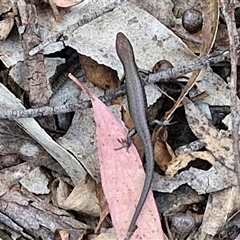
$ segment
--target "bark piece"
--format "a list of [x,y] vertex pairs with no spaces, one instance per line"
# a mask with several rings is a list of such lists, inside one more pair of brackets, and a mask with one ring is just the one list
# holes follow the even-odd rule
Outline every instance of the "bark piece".
[[[47,240],[54,239],[54,234],[57,229],[65,229],[69,231],[70,239],[81,239],[82,235],[86,233],[86,232],[90,227],[73,218],[70,214],[63,210],[57,209],[52,204],[45,203],[29,194],[20,192],[19,188],[14,188],[8,192],[0,198],[0,210],[2,214],[2,219],[9,220],[4,222],[4,224],[18,232],[22,234],[22,229],[24,229],[24,232],[28,232],[34,238],[26,238],[29,239],[36,239],[40,237]],[[71,238],[71,234],[75,236],[77,231],[77,238]]]
[[41,52],[33,56],[29,56],[28,52],[33,48],[38,45],[41,41],[39,30],[37,24],[36,9],[33,4],[26,4],[24,0],[20,0],[18,3],[18,7],[20,18],[18,21],[19,32],[21,28],[23,32],[21,35],[23,48],[24,48],[24,54],[25,62],[27,67],[29,83],[30,91],[29,96],[30,104],[34,107],[38,107],[46,105],[48,103],[50,95],[50,86],[47,80],[43,53]]

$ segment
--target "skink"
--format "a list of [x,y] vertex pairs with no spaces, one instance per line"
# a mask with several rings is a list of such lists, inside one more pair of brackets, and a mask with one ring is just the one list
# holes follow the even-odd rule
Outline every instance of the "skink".
[[154,161],[153,148],[152,144],[146,116],[147,105],[145,91],[140,76],[139,76],[137,67],[132,46],[128,39],[123,33],[119,32],[116,39],[116,50],[119,58],[123,66],[125,75],[126,87],[129,108],[130,114],[134,122],[135,128],[141,139],[143,143],[145,151],[146,165],[146,175],[141,195],[130,224],[128,230],[125,240],[129,239],[132,235],[137,227],[136,222],[139,216],[144,204],[151,186],[154,170]]

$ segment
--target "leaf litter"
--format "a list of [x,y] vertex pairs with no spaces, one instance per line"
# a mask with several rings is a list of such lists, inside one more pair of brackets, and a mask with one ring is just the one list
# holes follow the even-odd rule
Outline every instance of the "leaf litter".
[[[148,1],[122,3],[121,1],[98,1],[94,3],[86,1],[69,9],[60,9],[61,18],[58,23],[55,13],[56,9],[50,0],[51,10],[43,5],[37,7],[39,26],[43,42],[54,36],[74,22],[90,18],[92,13],[95,17],[74,30],[67,32],[65,40],[51,44],[44,48],[44,53],[54,53],[68,46],[76,49],[78,53],[91,57],[96,61],[94,66],[89,62],[84,66],[85,76],[97,86],[105,90],[111,87],[112,76],[116,77],[117,73],[110,70],[107,78],[107,70],[98,71],[98,62],[117,70],[119,77],[123,72],[113,47],[117,31],[123,31],[133,44],[138,67],[150,69],[159,59],[167,57],[174,66],[197,59],[193,52],[204,56],[212,51],[228,46],[227,30],[220,14],[221,22],[219,26],[219,8],[227,5],[221,1],[173,1],[167,0],[160,3]],[[118,138],[126,138],[126,131],[98,105],[94,109],[99,108],[97,122],[96,147],[94,136],[95,129],[90,110],[76,112],[68,132],[62,139],[52,140],[33,118],[13,120],[37,142],[31,145],[27,141],[18,149],[13,149],[3,137],[1,143],[4,148],[0,154],[13,153],[20,154],[24,160],[33,158],[35,166],[29,162],[1,170],[2,181],[1,194],[5,194],[14,200],[13,195],[18,193],[18,189],[8,192],[10,188],[35,167],[39,165],[43,151],[38,143],[50,154],[42,161],[45,165],[53,157],[59,164],[48,164],[49,169],[57,169],[58,173],[54,173],[56,178],[51,187],[52,197],[55,206],[96,217],[100,214],[103,227],[107,219],[108,207],[98,206],[97,186],[95,182],[100,182],[97,158],[97,152],[99,156],[102,185],[108,202],[112,220],[117,236],[123,237],[134,210],[134,203],[140,195],[144,176],[141,162],[132,144],[128,152],[124,149],[112,151],[119,145]],[[208,67],[192,75],[177,104],[181,106],[183,97],[192,88],[190,95],[197,89],[198,94],[205,91],[208,96],[195,103],[193,99],[184,98],[183,102],[184,112],[188,125],[195,137],[184,145],[175,147],[169,144],[169,128],[159,131],[154,131],[153,139],[156,162],[165,175],[156,171],[153,183],[154,194],[171,193],[179,196],[179,202],[174,202],[175,206],[181,205],[181,193],[190,200],[189,204],[192,208],[190,217],[186,218],[189,212],[184,205],[173,211],[171,207],[166,211],[161,207],[157,206],[165,218],[167,212],[183,211],[182,215],[177,213],[175,217],[181,220],[195,218],[197,224],[202,226],[196,231],[195,239],[203,239],[221,232],[222,236],[228,236],[232,228],[238,224],[236,219],[227,221],[228,217],[239,209],[238,203],[239,193],[236,186],[238,182],[235,170],[235,162],[230,123],[227,130],[220,130],[211,124],[211,113],[206,113],[199,107],[202,103],[212,105],[231,106],[229,85]],[[12,67],[12,78],[28,90],[28,76],[21,77],[21,72],[24,67],[23,52],[18,35],[11,31],[12,24],[5,26],[7,30],[0,45],[1,60],[6,67]],[[185,7],[189,9],[194,7],[202,11],[204,21],[202,31],[193,35],[182,29],[180,18]],[[5,88],[1,86],[1,104],[6,109],[24,109],[20,102]],[[136,231],[136,235],[146,234],[151,239],[150,227],[160,222],[151,223],[152,219],[144,210],[138,224],[141,228]],[[59,102],[64,103],[70,99],[72,104],[81,95],[76,88],[70,88],[67,83],[62,89],[66,89],[64,95]],[[187,190],[189,185],[196,193],[203,195],[208,199],[205,208],[196,210],[196,204],[204,204],[202,198],[194,201],[194,191],[181,192],[183,185]],[[30,191],[44,192],[50,180],[45,172],[41,170],[41,175],[44,182],[42,190],[40,184],[37,190],[28,187],[26,181],[21,183]],[[151,208],[157,219],[159,219],[151,192],[145,208]],[[195,140],[200,142],[198,149],[176,154],[179,148],[186,150]],[[147,90],[147,94],[150,99],[149,103],[154,104],[162,94],[155,94]],[[55,1],[55,5],[76,4],[70,1]],[[127,193],[122,189],[133,189],[134,195]],[[91,133],[82,129],[91,124]],[[170,223],[170,227],[180,227],[165,219],[165,223]],[[57,66],[59,60],[52,60],[51,66]],[[64,224],[65,228],[62,233],[72,234]],[[52,73],[53,69],[46,69],[48,78]],[[2,129],[6,129],[7,122],[2,122]],[[183,124],[178,135],[185,132]],[[189,239],[193,239],[194,229],[190,234]],[[194,167],[200,158],[202,164]],[[12,21],[11,15],[5,15],[7,19]],[[103,234],[103,229],[98,225],[96,232],[100,229]],[[117,114],[121,118],[118,105]],[[12,208],[12,212],[17,208],[17,204]],[[50,60],[45,54],[46,62]],[[137,179],[130,177],[132,173]],[[236,230],[232,236],[238,235]],[[168,230],[169,239],[172,236]],[[86,152],[87,145],[91,146]],[[84,135],[91,137],[84,139]],[[23,233],[22,228],[17,231]],[[35,154],[29,154],[34,150]],[[208,167],[204,169],[206,162]]]

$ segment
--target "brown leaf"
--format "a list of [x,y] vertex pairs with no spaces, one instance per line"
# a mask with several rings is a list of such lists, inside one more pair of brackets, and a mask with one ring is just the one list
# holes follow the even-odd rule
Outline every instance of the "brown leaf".
[[114,89],[118,87],[119,85],[119,81],[118,79],[117,72],[110,68],[104,65],[98,63],[89,57],[80,54],[79,59],[81,64],[84,70],[85,75],[88,80],[89,81],[95,86],[96,86],[104,90]]
[[161,169],[165,172],[168,167],[170,160],[171,162],[172,157],[169,153],[169,150],[167,150],[171,147],[166,145],[168,144],[167,143],[160,140],[158,140],[154,145],[154,151],[155,161]]
[[200,52],[200,56],[204,56],[208,54],[209,54],[215,41],[216,36],[218,27],[219,11],[218,0],[202,0],[201,3],[203,20],[202,35],[202,46]]

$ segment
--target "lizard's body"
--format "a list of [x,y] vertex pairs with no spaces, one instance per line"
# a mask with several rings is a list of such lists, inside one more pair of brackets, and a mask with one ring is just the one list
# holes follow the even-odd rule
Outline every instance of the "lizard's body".
[[138,218],[146,199],[152,183],[154,168],[154,161],[153,148],[152,144],[146,116],[147,106],[146,97],[143,84],[139,75],[137,67],[135,61],[132,45],[123,33],[117,33],[116,47],[117,53],[122,63],[124,69],[128,102],[130,114],[134,122],[135,128],[141,139],[143,143],[145,151],[146,165],[146,175],[141,195],[133,216],[125,239],[129,239],[135,230],[136,228],[136,222]]

